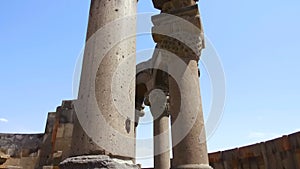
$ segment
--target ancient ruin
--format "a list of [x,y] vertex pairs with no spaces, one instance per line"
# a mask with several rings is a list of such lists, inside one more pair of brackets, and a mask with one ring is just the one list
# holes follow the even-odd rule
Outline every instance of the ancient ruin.
[[[135,169],[142,168],[135,162],[136,140],[136,128],[144,114],[144,107],[149,105],[154,123],[154,169],[161,169],[255,169],[269,169],[282,168],[291,169],[300,168],[300,134],[297,133],[264,143],[222,152],[213,153],[208,155],[199,83],[199,75],[198,64],[201,54],[201,50],[205,48],[204,35],[198,7],[197,0],[153,0],[154,7],[162,11],[161,13],[152,17],[153,26],[152,34],[156,47],[151,60],[135,65],[136,39],[135,35],[136,29],[136,0],[109,1],[92,0],[91,3],[85,50],[78,96],[78,100],[63,101],[56,111],[48,114],[45,133],[24,135],[18,134],[0,134],[0,168],[45,169],[75,169],[102,168]],[[169,158],[171,149],[173,153],[173,159]],[[172,140],[172,145],[170,145],[170,132]]]
[[[29,134],[25,135],[17,134],[0,134],[0,168],[19,169],[31,169],[35,168],[48,169],[57,169],[60,162],[70,156],[70,149],[74,123],[71,119],[74,118],[74,110],[72,104],[73,101],[63,101],[62,105],[58,107],[56,112],[50,112],[48,115],[47,125],[44,134]],[[296,133],[272,140],[256,144],[225,151],[212,153],[209,153],[209,161],[211,166],[216,169],[246,168],[250,169],[254,168],[263,169],[283,168],[290,169],[299,169],[300,165],[299,161],[300,155],[300,132]]]

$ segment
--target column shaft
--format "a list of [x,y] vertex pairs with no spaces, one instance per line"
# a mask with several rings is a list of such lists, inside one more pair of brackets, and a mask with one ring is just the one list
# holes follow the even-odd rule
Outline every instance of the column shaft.
[[154,160],[154,169],[170,169],[170,147],[168,129],[169,131],[169,117],[167,116],[162,116],[157,119],[154,120],[154,155],[155,153]]
[[[178,140],[178,136],[184,133],[188,127],[192,125],[192,126],[188,133],[177,145],[173,146],[173,165],[176,169],[183,168],[195,168],[199,169],[206,168],[210,168],[208,165],[208,159],[204,126],[203,114],[200,94],[198,74],[198,68],[196,60],[186,60],[187,68],[193,75],[188,75],[190,79],[186,79],[186,72],[182,72],[181,80],[177,81],[171,78],[169,92],[170,90],[170,106],[172,126],[172,136],[173,144],[177,144],[173,141]],[[181,125],[178,127],[173,127],[173,123],[177,120],[179,120]],[[178,116],[181,119],[177,119]]]
[[[80,101],[77,114],[77,118],[75,122],[72,144],[72,152],[71,156],[75,156],[89,154],[104,154],[123,159],[135,159],[135,153],[134,109],[135,93],[135,69],[136,65],[135,60],[136,41],[135,36],[135,22],[118,21],[119,19],[136,14],[136,0],[92,0],[90,10],[87,37],[86,36],[87,44],[85,50],[82,68],[78,99]],[[104,120],[97,122],[98,115],[91,115],[99,109]],[[106,32],[101,32],[108,24],[111,24],[110,30],[106,28]],[[83,117],[87,117],[87,122],[79,121]],[[103,57],[98,65],[96,61],[99,57]],[[133,37],[127,37],[129,29]],[[108,51],[104,53],[104,57],[102,55],[103,51]],[[117,108],[118,104],[122,109]],[[81,125],[85,122],[85,126]]]

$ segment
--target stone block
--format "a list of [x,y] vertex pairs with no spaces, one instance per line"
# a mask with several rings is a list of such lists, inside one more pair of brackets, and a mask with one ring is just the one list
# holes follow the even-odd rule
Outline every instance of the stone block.
[[58,138],[56,141],[55,145],[55,149],[53,150],[58,151],[65,151],[69,149],[70,149],[71,145],[71,138]]
[[56,112],[49,112],[48,115],[47,122],[46,126],[45,133],[52,133],[53,128],[55,121]]
[[63,138],[64,134],[64,125],[59,125],[58,130],[57,128],[56,138]]
[[104,155],[98,155],[94,156],[81,156],[69,158],[60,163],[60,169],[84,169],[82,168],[91,169],[140,169],[138,165],[133,164],[133,162],[129,160],[129,161],[122,160],[118,159],[114,159]]
[[268,141],[265,143],[266,147],[267,155],[269,162],[270,166],[268,167],[273,168],[283,168],[281,161],[282,161],[281,157],[280,156],[280,151],[282,150],[282,146],[279,144],[277,143],[281,142],[277,139],[269,141]]
[[34,169],[35,166],[37,161],[37,157],[24,157],[20,159],[20,164],[18,165],[22,166],[23,169]]
[[296,149],[300,149],[300,132],[296,133],[295,133],[288,136],[289,141],[291,148],[291,149],[295,150]]
[[300,151],[299,150],[295,152],[294,151],[293,158],[294,156],[293,160],[294,158],[296,168],[300,168],[300,160],[297,159],[300,159]]
[[7,160],[5,164],[7,166],[18,166],[19,165],[21,160],[19,159],[21,158],[11,158],[7,159]]
[[22,149],[21,152],[21,156],[24,157],[29,157],[30,153],[30,150],[28,149]]
[[228,151],[223,151],[222,156],[223,159],[227,161],[230,161],[238,158],[238,154],[237,156],[239,149],[235,148],[237,149],[226,150]]
[[73,133],[73,131],[74,125],[70,123],[68,123],[64,125],[64,137],[72,137]]
[[217,152],[209,154],[209,162],[212,163],[216,163],[221,161],[222,159],[222,152]]

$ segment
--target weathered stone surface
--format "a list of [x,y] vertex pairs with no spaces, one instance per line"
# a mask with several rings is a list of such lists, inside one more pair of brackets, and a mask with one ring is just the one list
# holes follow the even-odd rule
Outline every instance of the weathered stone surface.
[[78,95],[78,99],[75,103],[76,115],[77,118],[74,123],[74,130],[72,143],[71,145],[72,149],[71,156],[76,156],[88,154],[107,155],[117,156],[124,159],[135,159],[135,119],[134,115],[135,109],[134,101],[135,95],[134,74],[135,76],[135,64],[136,40],[134,35],[136,34],[136,17],[133,16],[136,14],[136,0],[123,0],[113,1],[91,0],[90,13],[87,34],[87,39],[84,53],[81,76]]
[[7,159],[10,157],[6,155],[0,151],[0,165],[4,164],[7,160]]
[[241,168],[262,169],[274,169],[278,168],[293,169],[300,169],[299,160],[300,149],[297,145],[297,142],[300,138],[300,132],[290,135],[260,143],[225,151],[213,153],[209,154],[209,159],[211,166],[215,169],[227,169],[238,168],[243,167]]
[[[170,98],[170,106],[172,129],[173,157],[172,168],[193,169],[191,168],[199,169],[210,168],[208,158],[204,125],[204,121],[201,100],[199,82],[198,63],[202,50],[205,46],[202,26],[200,21],[199,10],[195,0],[177,0],[159,1],[153,0],[154,6],[161,10],[161,14],[152,17],[153,26],[152,33],[154,41],[156,42],[159,55],[154,55],[152,59],[157,61],[156,56],[167,58],[172,54],[185,63],[181,66],[174,60],[166,63],[162,62],[157,65],[164,65],[171,76],[159,79],[165,79],[169,78],[167,86]],[[155,157],[155,169],[169,169],[169,160],[167,160],[161,155]],[[163,125],[162,121],[155,120],[154,125],[154,133],[161,129]],[[163,142],[161,139],[157,142]]]
[[127,161],[116,159],[111,158],[105,155],[98,155],[96,156],[81,156],[69,158],[65,160],[60,164],[60,168],[63,169],[139,169],[139,166],[132,163],[132,161]]
[[42,145],[43,134],[34,134],[30,135],[30,134],[25,135],[17,134],[0,134],[0,150],[4,153],[12,157],[18,157],[22,156],[22,152],[25,152],[26,149],[26,153],[28,156],[33,153],[36,153],[40,147],[41,143]]

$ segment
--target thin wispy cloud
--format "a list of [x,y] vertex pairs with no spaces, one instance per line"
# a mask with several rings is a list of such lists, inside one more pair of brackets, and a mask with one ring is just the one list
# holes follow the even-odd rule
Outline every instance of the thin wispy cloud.
[[0,122],[5,123],[9,122],[8,121],[8,120],[4,118],[0,118]]

